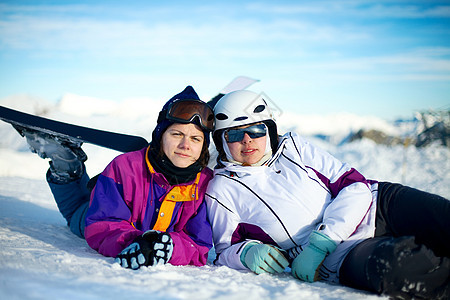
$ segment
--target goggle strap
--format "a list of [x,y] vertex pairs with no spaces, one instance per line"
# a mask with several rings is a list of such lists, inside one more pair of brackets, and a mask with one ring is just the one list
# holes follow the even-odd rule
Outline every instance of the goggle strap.
[[165,120],[167,115],[167,110],[165,109],[161,111],[160,110],[157,120],[157,124],[158,124]]

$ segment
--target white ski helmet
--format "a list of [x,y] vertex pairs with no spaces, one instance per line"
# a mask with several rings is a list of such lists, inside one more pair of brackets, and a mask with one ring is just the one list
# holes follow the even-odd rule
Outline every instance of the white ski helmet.
[[219,153],[222,153],[222,142],[221,135],[223,131],[229,128],[251,124],[260,122],[265,123],[268,128],[272,151],[275,152],[278,144],[278,137],[276,124],[271,111],[265,99],[266,95],[262,93],[257,93],[246,90],[239,90],[227,94],[220,99],[214,107],[215,123],[215,127],[213,137],[216,147]]

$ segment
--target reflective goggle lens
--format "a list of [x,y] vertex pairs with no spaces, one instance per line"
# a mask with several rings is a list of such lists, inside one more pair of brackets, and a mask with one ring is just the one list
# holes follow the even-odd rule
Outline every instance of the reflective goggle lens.
[[214,115],[212,109],[205,103],[201,101],[193,99],[186,100],[176,100],[169,108],[166,117],[171,120],[182,123],[189,123],[193,121],[197,116],[200,122],[199,125],[205,129],[211,131],[214,129]]
[[230,129],[225,132],[225,139],[228,143],[239,142],[243,140],[245,134],[246,132],[249,136],[249,137],[253,139],[263,137],[266,135],[267,131],[265,124],[256,124],[258,125],[254,125],[244,128],[234,129]]

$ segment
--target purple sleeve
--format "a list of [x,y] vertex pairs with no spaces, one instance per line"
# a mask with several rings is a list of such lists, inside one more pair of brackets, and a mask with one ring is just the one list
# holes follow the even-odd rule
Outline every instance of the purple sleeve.
[[143,233],[133,227],[131,221],[131,212],[123,198],[123,189],[122,185],[116,182],[111,178],[104,175],[108,171],[108,167],[103,174],[99,176],[97,183],[91,197],[91,203],[86,216],[85,238],[90,247],[97,251],[102,255],[114,257],[134,240],[134,238]]

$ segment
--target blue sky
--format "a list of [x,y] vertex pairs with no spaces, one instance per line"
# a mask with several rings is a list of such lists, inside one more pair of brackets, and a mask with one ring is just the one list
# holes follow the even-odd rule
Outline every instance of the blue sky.
[[426,109],[450,109],[450,1],[423,0],[419,1],[351,0],[335,1],[64,1],[0,1],[0,98],[25,93],[56,102],[65,92],[120,101],[126,98],[145,97],[164,100],[192,84],[202,98],[212,97],[235,76],[244,75],[262,80],[250,88],[255,91],[264,91],[281,110],[304,114],[327,114],[345,111],[361,115],[373,115],[390,119],[397,117],[411,117],[414,111]]

